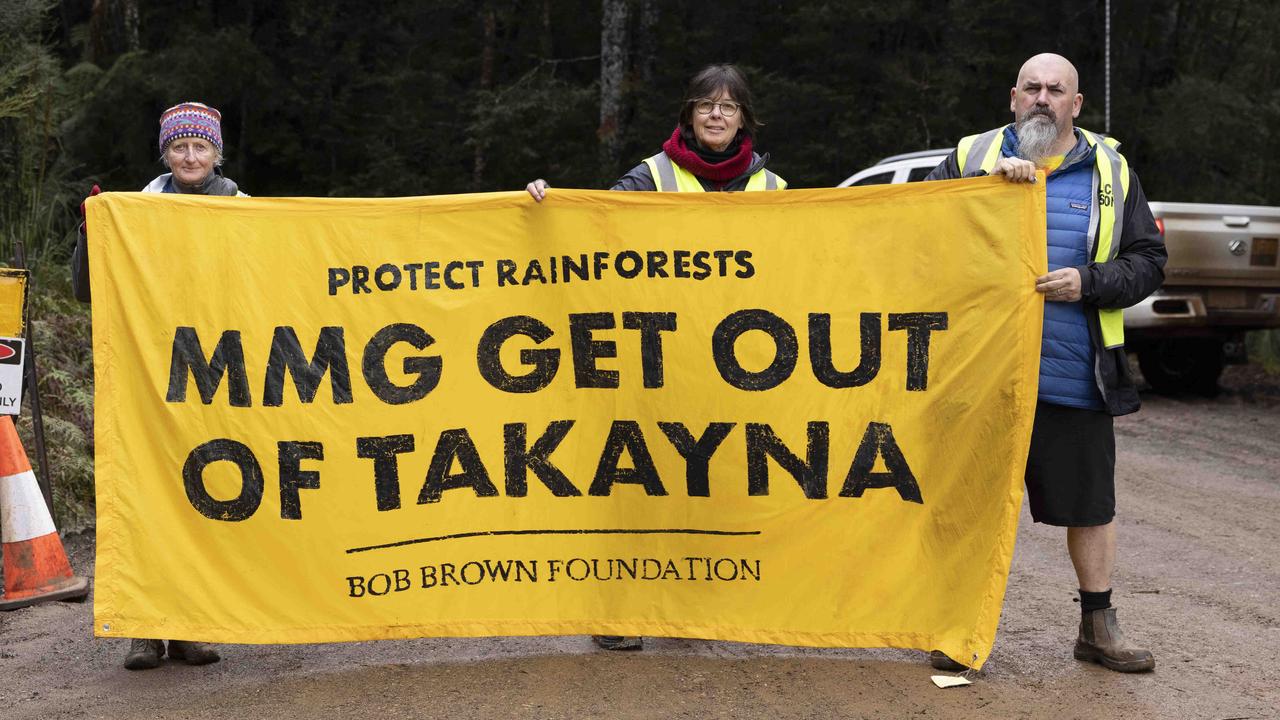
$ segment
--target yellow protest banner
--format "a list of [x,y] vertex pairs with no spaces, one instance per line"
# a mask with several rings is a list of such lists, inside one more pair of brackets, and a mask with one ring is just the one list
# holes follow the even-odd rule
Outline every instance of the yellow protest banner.
[[444,636],[602,633],[715,638],[804,645],[938,648],[980,667],[993,643],[1014,542],[1036,386],[1042,310],[1033,279],[1045,271],[1043,188],[985,179],[894,187],[697,195],[556,190],[540,205],[523,192],[399,199],[257,199],[109,193],[88,200],[93,288],[98,524],[96,634],[108,637],[176,637],[218,642],[277,643]]

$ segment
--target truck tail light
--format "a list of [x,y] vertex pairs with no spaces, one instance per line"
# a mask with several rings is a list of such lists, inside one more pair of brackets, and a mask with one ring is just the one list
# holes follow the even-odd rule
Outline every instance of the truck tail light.
[[1156,218],[1155,221],[1158,231],[1163,238],[1165,234],[1165,226],[1163,218]]

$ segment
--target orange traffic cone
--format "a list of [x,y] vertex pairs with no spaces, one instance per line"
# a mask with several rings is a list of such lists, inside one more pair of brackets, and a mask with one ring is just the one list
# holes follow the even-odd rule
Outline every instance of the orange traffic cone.
[[0,610],[12,610],[50,600],[81,600],[88,594],[88,580],[74,576],[49,511],[45,504],[29,461],[10,418],[4,415],[0,420],[0,537],[3,543],[4,575],[4,593],[0,598]]

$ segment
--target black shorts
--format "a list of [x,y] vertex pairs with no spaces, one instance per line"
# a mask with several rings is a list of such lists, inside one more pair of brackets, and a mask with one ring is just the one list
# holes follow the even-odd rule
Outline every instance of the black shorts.
[[1115,515],[1114,471],[1115,463],[1115,445],[1113,417],[1105,412],[1081,409],[1040,402],[1036,409],[1025,476],[1031,514],[1035,522],[1064,527],[1105,526]]

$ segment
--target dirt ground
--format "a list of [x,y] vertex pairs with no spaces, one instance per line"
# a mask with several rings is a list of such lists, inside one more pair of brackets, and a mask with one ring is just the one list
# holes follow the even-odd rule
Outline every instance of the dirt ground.
[[[1143,412],[1117,421],[1120,555],[1115,599],[1125,631],[1155,651],[1156,672],[1129,677],[1076,661],[1070,656],[1079,614],[1062,530],[1031,524],[1025,508],[994,654],[971,687],[935,689],[922,652],[889,650],[818,650],[681,639],[650,639],[643,653],[597,651],[586,637],[449,639],[301,646],[223,646],[224,661],[201,669],[171,663],[146,673],[123,670],[124,641],[91,638],[91,605],[54,603],[0,615],[0,719],[9,720],[68,718],[490,718],[780,718],[961,717],[1034,718],[1209,718],[1229,720],[1280,718],[1280,383],[1252,367],[1229,368],[1219,397],[1170,399],[1146,394]],[[92,532],[67,538],[76,571],[91,575],[94,548]]]

